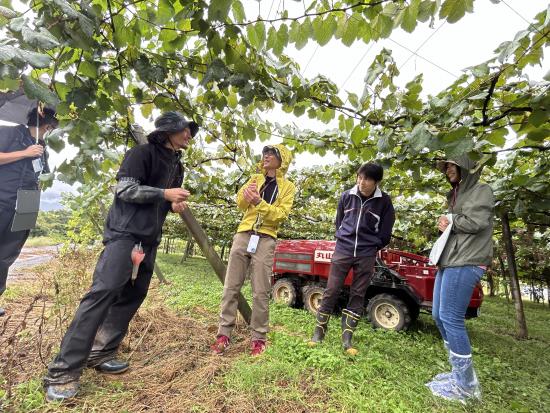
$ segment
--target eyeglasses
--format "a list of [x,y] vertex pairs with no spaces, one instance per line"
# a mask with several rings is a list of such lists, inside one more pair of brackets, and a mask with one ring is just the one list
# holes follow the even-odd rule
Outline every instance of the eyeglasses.
[[264,157],[267,155],[269,155],[274,156],[280,160],[281,160],[281,156],[279,150],[275,147],[271,146],[267,146],[263,148],[262,152],[262,156]]

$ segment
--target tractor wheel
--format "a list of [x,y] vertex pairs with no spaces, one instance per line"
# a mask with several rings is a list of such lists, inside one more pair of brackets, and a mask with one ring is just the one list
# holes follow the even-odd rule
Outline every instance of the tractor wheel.
[[317,284],[306,285],[303,289],[303,296],[304,308],[311,312],[312,314],[316,314],[320,307],[321,302],[324,290],[324,287]]
[[419,316],[420,310],[420,306],[411,304],[408,307],[410,312],[411,322],[413,322],[417,320]]
[[405,302],[397,297],[390,294],[380,294],[370,298],[367,308],[367,316],[374,328],[380,328],[397,331],[407,330],[412,321],[409,310]]
[[466,312],[465,314],[465,318],[468,319],[474,318],[479,316],[480,314],[480,307],[468,307]]
[[296,288],[294,284],[291,280],[285,278],[281,278],[275,283],[272,288],[272,297],[275,302],[286,305],[290,307],[294,306],[296,302],[297,297],[297,293]]

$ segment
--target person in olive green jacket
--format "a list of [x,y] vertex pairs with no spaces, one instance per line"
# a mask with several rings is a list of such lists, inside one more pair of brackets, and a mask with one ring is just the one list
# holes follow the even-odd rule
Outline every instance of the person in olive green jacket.
[[438,163],[438,168],[444,173],[452,188],[447,195],[449,214],[438,218],[438,227],[441,232],[451,226],[449,237],[437,262],[439,268],[434,286],[432,315],[442,335],[452,369],[450,373],[437,374],[427,385],[434,395],[450,400],[465,401],[472,398],[480,399],[481,392],[478,380],[472,364],[471,346],[465,326],[464,317],[474,288],[492,261],[493,251],[492,235],[493,230],[494,197],[490,186],[479,182],[481,171],[473,161],[465,155]]
[[287,219],[293,203],[296,186],[284,177],[293,158],[290,152],[284,145],[265,146],[259,166],[261,173],[252,175],[248,182],[237,192],[237,205],[244,215],[233,240],[228,263],[221,305],[219,328],[216,341],[211,347],[213,353],[220,355],[229,347],[231,332],[235,325],[238,302],[238,295],[242,287],[249,267],[253,299],[253,306],[250,326],[252,331],[251,355],[259,355],[265,350],[269,319],[269,299],[271,288],[271,271],[277,234],[280,224]]

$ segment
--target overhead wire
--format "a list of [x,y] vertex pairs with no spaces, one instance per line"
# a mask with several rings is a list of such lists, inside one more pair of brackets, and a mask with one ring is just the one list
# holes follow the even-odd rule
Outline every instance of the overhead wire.
[[548,37],[548,34],[545,34],[543,33],[527,19],[521,14],[507,3],[505,0],[501,0],[503,4],[504,4],[514,13],[527,23],[528,23],[530,27],[532,27],[540,34],[545,37]]
[[[442,27],[447,22],[445,21],[432,33],[414,50],[412,50],[393,39],[389,38],[387,39],[412,54],[399,66],[399,69],[403,67],[413,56],[416,56],[427,62],[442,71],[455,78],[458,78],[458,76],[429,59],[419,54],[418,52]],[[341,89],[343,88],[368,54],[375,44],[373,42],[355,66],[342,84]],[[301,140],[281,135],[249,125],[250,127],[259,132],[269,133],[273,136],[285,139],[295,140],[299,142],[304,142]],[[320,47],[318,43],[317,45],[305,66],[302,72],[304,75]],[[479,90],[482,85],[478,85],[468,92],[469,87],[463,90],[464,96],[459,99],[463,99],[468,95]],[[527,20],[511,7],[503,0],[501,1],[521,18],[532,26]],[[245,127],[234,123],[225,121],[221,121],[221,123],[229,124],[234,127],[241,128]],[[269,13],[270,15],[275,0],[273,0]],[[214,121],[215,119],[205,115],[202,116]],[[280,9],[281,0],[279,0],[279,5],[276,9]],[[354,18],[352,15],[350,18]]]
[[306,72],[309,65],[313,59],[319,49],[319,45],[318,43],[314,51],[307,62],[302,72],[302,76],[305,75],[305,71]]
[[448,21],[444,20],[442,24],[425,39],[415,50],[413,54],[412,52],[407,59],[398,67],[398,70],[402,70],[400,69],[405,66],[412,57],[430,40],[446,23]]
[[[268,12],[267,19],[269,20],[271,13],[275,0],[272,0],[272,2],[270,8]],[[279,3],[280,5],[280,2]]]
[[376,43],[372,42],[368,49],[366,51],[359,60],[355,66],[348,75],[340,87],[340,89],[343,89],[346,84],[365,58],[372,49]]
[[[431,60],[419,54],[418,51],[447,23],[445,21],[432,33],[414,50],[413,50],[393,39],[388,38],[388,40],[411,53],[409,57],[399,66],[399,70],[408,63],[412,56],[416,56],[456,79],[460,77]],[[483,86],[483,82],[471,88],[466,87],[462,92],[459,100],[463,100],[473,93],[478,92]],[[375,44],[374,42],[363,55],[342,84],[341,89],[343,88],[348,81]],[[279,135],[270,131],[266,131],[255,127],[251,127],[257,131],[267,133],[285,139],[294,140],[298,142],[303,142],[302,140],[286,136]],[[531,26],[535,28],[536,32],[541,32],[526,19],[503,0],[501,1],[516,14]],[[318,45],[308,60],[302,74],[304,74],[318,51],[320,46]],[[244,128],[239,125],[229,123],[233,126],[239,128],[239,127]],[[423,115],[423,120],[427,119],[427,115]],[[548,34],[541,33],[545,38]],[[226,124],[230,122],[222,122]],[[449,104],[447,108],[451,105]]]
[[[466,86],[454,102],[459,102],[478,92],[486,86],[485,82],[480,82],[470,90]],[[488,80],[494,81],[495,76],[500,76],[501,73],[508,68],[516,66],[524,55],[527,53],[530,48],[535,46],[535,44],[541,41],[540,39],[529,47],[523,52],[521,56],[517,57],[513,63],[502,66],[501,70],[491,75]],[[520,14],[503,0],[501,0],[503,3],[522,19],[529,24],[530,28],[535,30],[528,30],[531,32],[536,31],[544,37],[548,37],[548,33],[543,33],[535,26],[527,20]],[[451,101],[444,109],[445,111],[448,110],[453,101]],[[427,114],[422,117],[421,121],[427,119]]]
[[[437,64],[424,57],[419,55],[418,52],[441,28],[446,22],[445,20],[437,29],[433,32],[419,45],[415,51],[410,50],[408,47],[402,45],[396,41],[390,38],[387,38],[401,47],[411,52],[410,56],[399,66],[398,71],[415,55],[430,63],[446,73],[451,75],[456,78],[458,77]],[[365,58],[372,49],[377,42],[373,42],[369,47],[355,66],[348,75],[340,87],[340,89],[343,89],[345,85],[349,80]],[[348,95],[345,102],[349,102],[349,97]],[[355,16],[351,15],[350,18],[355,18]],[[397,9],[394,14],[397,13]],[[376,33],[379,35],[381,33]]]
[[421,59],[443,71],[451,76],[455,78],[456,78],[460,77],[455,74],[444,68],[438,64],[427,58],[417,53],[409,48],[390,38],[388,38],[388,40],[399,46],[404,49],[410,52]]

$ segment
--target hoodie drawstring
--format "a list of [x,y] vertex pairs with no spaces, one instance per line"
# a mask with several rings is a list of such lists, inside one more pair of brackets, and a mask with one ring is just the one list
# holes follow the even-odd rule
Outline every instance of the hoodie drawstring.
[[451,211],[453,210],[456,203],[458,192],[459,184],[458,184],[453,188],[453,192],[451,200],[450,207]]

